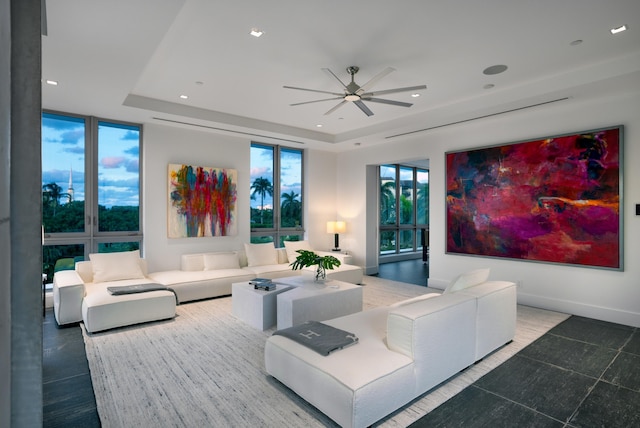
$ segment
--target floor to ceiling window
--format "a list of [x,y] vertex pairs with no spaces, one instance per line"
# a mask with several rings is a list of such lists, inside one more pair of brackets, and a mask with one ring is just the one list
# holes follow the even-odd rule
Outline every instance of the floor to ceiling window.
[[139,249],[142,241],[141,214],[140,157],[142,134],[141,125],[55,112],[44,112],[42,116],[42,147],[43,271],[51,281],[55,269],[72,269],[75,261],[85,259],[91,252],[109,252]]
[[379,166],[380,211],[379,216],[379,240],[380,244],[379,253],[381,262],[386,258],[390,260],[401,254],[418,254],[423,251],[423,246],[429,243],[424,241],[428,235],[429,201],[429,170],[421,168],[396,164]]
[[303,151],[279,146],[256,143],[251,144],[251,203],[251,243],[273,242],[279,248],[285,240],[302,240],[304,235],[303,220]]

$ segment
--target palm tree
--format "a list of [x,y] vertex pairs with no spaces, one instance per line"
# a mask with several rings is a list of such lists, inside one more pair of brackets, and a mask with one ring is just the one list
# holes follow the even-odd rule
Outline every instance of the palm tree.
[[292,191],[291,192],[283,194],[281,198],[282,200],[281,206],[282,222],[283,226],[292,226],[296,225],[296,220],[299,220],[299,216],[301,203],[298,199],[300,195]]
[[273,196],[273,186],[269,180],[263,177],[255,179],[253,183],[250,188],[252,190],[251,197],[254,200],[257,193],[261,198],[260,211],[261,209],[261,224],[265,223],[264,222],[264,199],[266,195]]
[[381,185],[380,194],[381,201],[380,205],[381,213],[380,224],[395,224],[395,216],[396,198],[395,193],[396,189],[396,185],[395,181],[388,181]]
[[429,183],[420,183],[417,192],[417,197],[416,199],[418,216],[417,223],[428,223],[429,217]]
[[44,203],[52,205],[53,209],[53,216],[57,215],[56,214],[56,209],[59,205],[60,198],[65,197],[71,198],[69,193],[62,192],[63,188],[54,182],[47,184],[43,185],[43,201]]

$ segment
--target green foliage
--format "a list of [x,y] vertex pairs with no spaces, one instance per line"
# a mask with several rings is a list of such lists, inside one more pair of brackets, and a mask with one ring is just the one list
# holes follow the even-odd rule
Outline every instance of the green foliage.
[[341,264],[340,260],[335,257],[330,255],[322,256],[317,255],[315,252],[306,250],[296,250],[299,255],[294,262],[290,264],[293,270],[298,270],[304,267],[312,266],[317,265],[325,269],[332,269],[335,267],[339,267]]
[[109,208],[99,205],[99,223],[100,231],[139,231],[139,210],[138,206],[113,206]]

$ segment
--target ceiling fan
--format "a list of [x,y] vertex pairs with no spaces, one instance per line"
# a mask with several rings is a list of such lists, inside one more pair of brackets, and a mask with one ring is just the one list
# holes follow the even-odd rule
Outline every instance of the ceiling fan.
[[355,74],[359,71],[359,67],[355,66],[350,66],[345,69],[351,77],[351,81],[347,86],[328,68],[321,69],[339,81],[343,89],[344,93],[318,90],[289,86],[283,86],[284,88],[335,95],[334,97],[325,99],[289,104],[293,106],[333,100],[343,100],[326,112],[327,116],[350,101],[354,104],[368,116],[372,116],[373,112],[365,105],[363,101],[373,102],[405,107],[409,107],[414,104],[386,99],[376,98],[381,95],[426,89],[426,85],[408,87],[376,91],[369,91],[379,80],[395,70],[394,68],[388,67],[361,86],[355,83],[354,78]]

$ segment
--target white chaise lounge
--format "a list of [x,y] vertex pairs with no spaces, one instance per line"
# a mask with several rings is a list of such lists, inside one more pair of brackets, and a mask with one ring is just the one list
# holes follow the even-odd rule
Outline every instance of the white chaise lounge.
[[265,344],[265,361],[266,371],[343,427],[366,427],[388,415],[513,339],[516,325],[516,288],[513,282],[483,281],[475,286],[442,295],[434,293],[386,307],[377,308],[323,322],[356,335],[359,343],[325,356],[285,337],[276,335],[270,337]]
[[106,288],[129,286],[154,283],[146,275],[146,261],[140,258],[138,251],[113,253],[90,254],[91,261],[76,262],[75,270],[58,271],[54,276],[53,288],[54,312],[57,323],[61,325],[83,321],[87,331],[91,333],[128,325],[171,318],[175,317],[176,298],[173,292],[165,290],[119,295],[112,295]]

